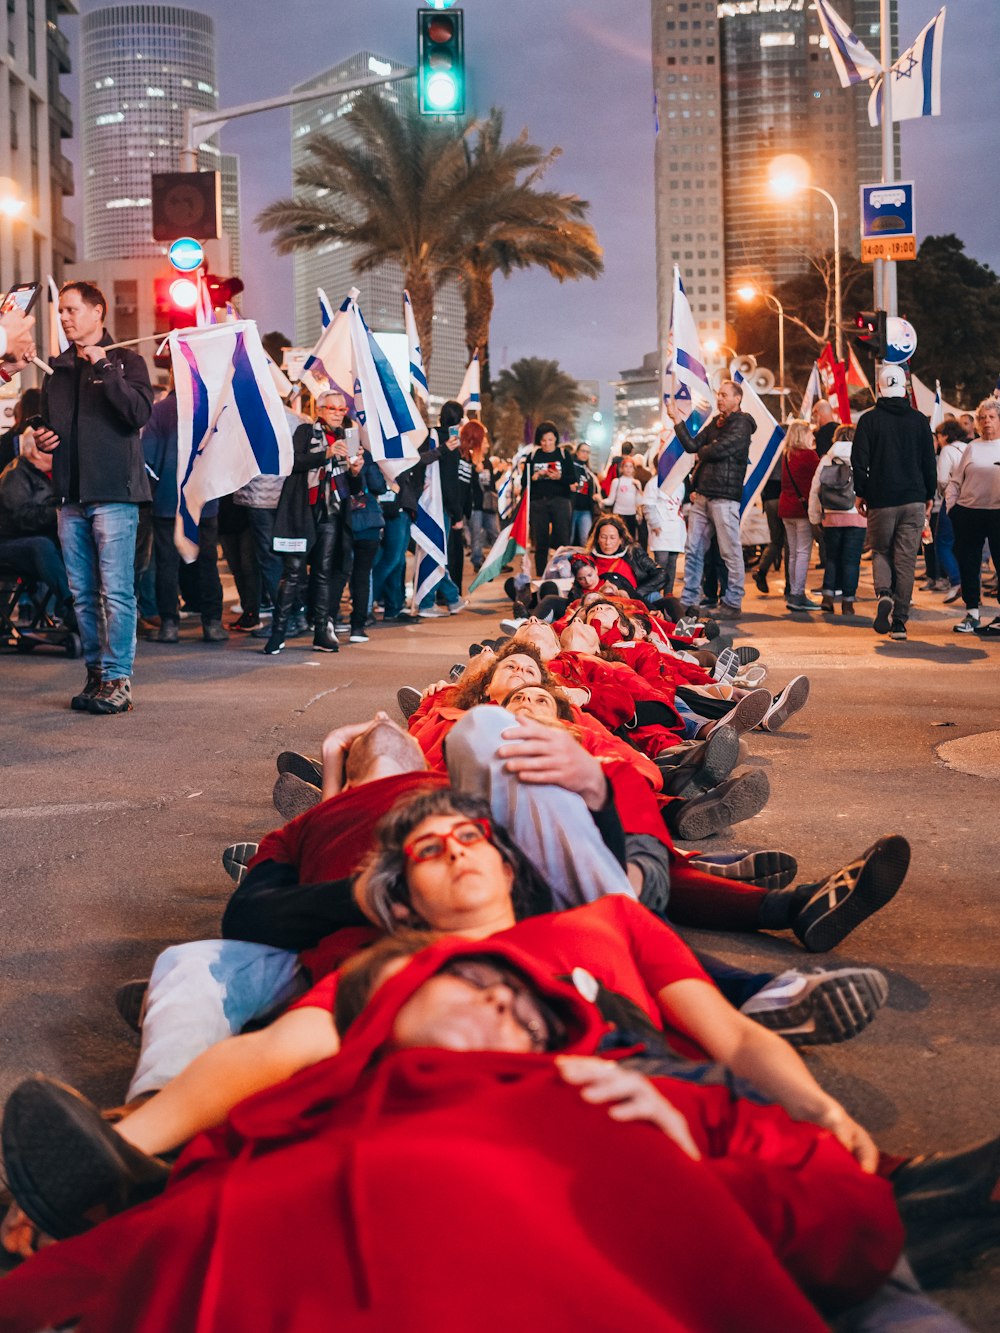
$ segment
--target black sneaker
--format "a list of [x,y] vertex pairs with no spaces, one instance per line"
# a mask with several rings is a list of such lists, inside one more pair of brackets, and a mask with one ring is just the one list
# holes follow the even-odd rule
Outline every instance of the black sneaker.
[[792,920],[791,928],[805,948],[813,952],[824,952],[835,947],[865,919],[886,905],[894,896],[903,882],[909,866],[911,852],[908,840],[900,835],[890,835],[879,840],[858,859],[829,876]]
[[774,698],[773,702],[765,714],[761,724],[762,729],[772,733],[777,732],[788,719],[803,708],[809,697],[810,685],[807,676],[801,675],[793,678]]
[[318,787],[322,786],[323,774],[322,763],[309,757],[293,751],[281,751],[277,757],[276,767],[279,774],[289,772],[307,782]]
[[905,622],[898,620],[893,620],[890,631],[890,639],[897,641],[907,641],[907,630]]
[[771,792],[766,772],[756,769],[741,774],[724,782],[713,790],[688,800],[668,804],[664,812],[664,818],[672,835],[682,841],[698,842],[734,824],[751,818],[762,811]]
[[714,730],[710,737],[664,774],[663,790],[666,795],[684,798],[694,797],[717,786],[729,776],[738,761],[740,740],[735,730],[724,726]]
[[846,968],[835,970],[787,971],[774,978],[741,1007],[741,1012],[796,1046],[834,1044],[851,1039],[869,1025],[888,997],[889,986],[885,976],[874,968]]
[[740,858],[715,860],[710,853],[693,858],[691,864],[709,874],[723,878],[736,880],[770,890],[779,890],[788,886],[795,877],[798,867],[796,858],[790,854],[779,850],[762,850],[746,853]]
[[227,873],[234,882],[239,885],[247,873],[250,862],[257,851],[259,844],[251,842],[239,842],[231,845],[224,849],[222,856],[222,863]]
[[404,719],[408,721],[420,704],[422,696],[420,691],[414,687],[404,686],[397,690],[397,702]]
[[136,979],[125,983],[116,989],[115,1002],[118,1013],[127,1026],[135,1033],[141,1033],[142,1022],[148,985],[148,981],[144,979]]
[[893,603],[892,596],[881,595],[878,600],[877,612],[873,624],[874,631],[882,636],[890,632]]
[[103,682],[97,695],[90,700],[89,710],[92,714],[103,715],[111,715],[125,713],[133,710],[133,704],[130,678],[122,677]]
[[228,626],[231,631],[242,633],[250,633],[262,625],[259,613],[244,611],[236,621],[233,622]]
[[277,655],[285,648],[285,638],[281,634],[272,631],[269,636],[265,645],[261,651],[266,655]]
[[75,711],[90,712],[90,704],[100,691],[102,684],[102,673],[100,667],[88,666],[86,680],[83,689],[70,700],[70,707]]
[[273,789],[272,798],[274,806],[283,819],[289,821],[308,811],[320,803],[322,799],[322,790],[287,772],[279,775]]

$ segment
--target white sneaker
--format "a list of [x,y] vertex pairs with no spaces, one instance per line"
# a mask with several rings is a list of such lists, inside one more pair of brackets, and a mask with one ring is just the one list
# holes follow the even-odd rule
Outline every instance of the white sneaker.
[[520,626],[527,622],[526,618],[508,618],[500,621],[500,629],[507,635],[514,635]]
[[447,613],[443,610],[433,607],[427,608],[419,609],[417,613],[420,618],[429,619],[433,619],[440,618]]
[[961,634],[975,634],[980,628],[980,619],[978,614],[967,613],[962,621],[953,626],[953,632]]
[[452,615],[458,614],[465,610],[470,604],[468,598],[460,598],[457,602],[448,605],[448,613]]
[[368,635],[360,631],[349,634],[349,643],[357,644],[360,643],[366,643],[370,641]]

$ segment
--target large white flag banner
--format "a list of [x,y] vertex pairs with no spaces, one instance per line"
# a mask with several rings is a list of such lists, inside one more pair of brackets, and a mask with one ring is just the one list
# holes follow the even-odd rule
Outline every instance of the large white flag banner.
[[419,399],[427,406],[429,395],[428,384],[411,300],[408,292],[404,289],[404,321],[407,338],[411,389],[415,399]]
[[818,364],[814,361],[800,409],[800,417],[808,421],[811,416],[812,410],[816,402],[823,398],[823,391]]
[[[941,115],[941,74],[946,6],[942,8],[938,13],[923,29],[912,46],[901,54],[890,70],[891,83],[892,121]],[[868,108],[870,124],[874,127],[881,123],[883,94],[882,79],[878,79],[869,100]]]
[[399,382],[386,355],[371,333],[355,300],[351,300],[348,312],[354,372],[353,402],[355,415],[373,459],[385,466],[383,470],[394,476],[418,458],[418,446],[427,438],[428,430],[411,395]]
[[846,87],[860,83],[881,75],[882,71],[881,61],[868,50],[849,26],[830,5],[829,0],[815,0],[819,20],[828,42],[829,50],[842,86]]
[[457,401],[467,410],[481,411],[481,375],[479,354],[477,349],[467,368],[458,396]]
[[289,475],[292,464],[291,434],[283,405],[271,375],[255,321],[239,321],[177,331],[168,336],[178,409],[178,448],[177,469],[179,498],[175,543],[188,563],[198,556],[198,525],[205,502],[233,493],[259,474]]
[[732,378],[744,390],[740,409],[752,417],[754,426],[740,507],[741,516],[758,496],[773,468],[785,436],[785,432],[743,375],[738,370]]
[[[664,404],[673,401],[681,413],[691,435],[695,435],[712,411],[711,406],[703,412],[694,408],[695,399],[702,398],[712,404],[714,397],[711,388],[697,329],[678,266],[674,264],[673,291],[669,338],[663,367],[662,400]],[[696,456],[685,451],[672,429],[657,462],[658,483],[661,490],[670,492],[678,487],[690,471]]]
[[350,410],[354,410],[354,384],[353,361],[349,317],[349,309],[353,298],[360,293],[353,287],[336,315],[325,325],[317,342],[304,362],[300,380],[314,397],[334,389],[344,396]]
[[416,572],[414,577],[413,608],[418,609],[422,601],[437,585],[445,575],[447,562],[440,469],[438,462],[434,461],[426,467],[424,487],[418,503],[417,515],[411,529],[417,556]]

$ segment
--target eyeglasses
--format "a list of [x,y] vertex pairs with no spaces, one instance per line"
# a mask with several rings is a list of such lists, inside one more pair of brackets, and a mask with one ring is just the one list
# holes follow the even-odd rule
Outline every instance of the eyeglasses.
[[446,964],[441,971],[461,980],[479,991],[487,991],[499,985],[506,987],[512,994],[511,1013],[515,1021],[529,1036],[533,1049],[543,1051],[550,1045],[550,1027],[540,1007],[524,981],[513,973],[492,963],[470,959],[457,959]]
[[449,831],[441,834],[429,833],[404,844],[403,851],[409,860],[419,864],[439,859],[447,853],[448,844],[453,842],[460,847],[470,847],[491,839],[492,830],[489,821],[484,818],[460,822]]

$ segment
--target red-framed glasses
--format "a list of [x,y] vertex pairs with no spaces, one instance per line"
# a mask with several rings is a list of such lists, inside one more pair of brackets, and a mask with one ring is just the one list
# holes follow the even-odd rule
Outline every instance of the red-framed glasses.
[[491,841],[492,831],[489,820],[482,818],[460,822],[446,833],[427,833],[404,844],[403,851],[409,860],[419,864],[435,860],[446,855],[449,843],[453,842],[460,847],[470,847],[485,841]]

